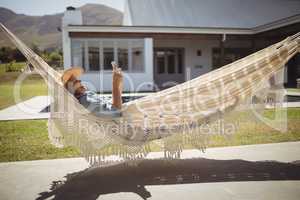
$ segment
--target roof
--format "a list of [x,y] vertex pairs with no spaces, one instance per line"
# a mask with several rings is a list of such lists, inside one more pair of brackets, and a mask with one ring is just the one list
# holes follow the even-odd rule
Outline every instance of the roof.
[[143,26],[166,26],[189,27],[232,28],[253,28],[285,19],[300,15],[300,0],[225,0],[146,0],[127,0],[128,9],[125,10],[125,16],[130,17],[130,24],[126,24],[124,25]]

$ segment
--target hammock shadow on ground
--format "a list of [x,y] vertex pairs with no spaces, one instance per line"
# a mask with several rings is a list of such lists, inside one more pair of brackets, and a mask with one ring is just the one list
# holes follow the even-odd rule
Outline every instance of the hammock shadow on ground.
[[300,180],[300,162],[296,161],[291,163],[284,163],[273,161],[260,161],[256,162],[241,160],[218,160],[199,158],[198,159],[150,160],[139,161],[136,165],[125,163],[107,167],[95,167],[86,169],[82,171],[66,175],[66,181],[53,181],[50,191],[42,192],[37,199],[42,200],[51,197],[56,200],[77,200],[81,199],[90,200],[96,200],[100,195],[113,193],[126,192],[132,192],[137,194],[143,199],[151,198],[151,194],[146,190],[145,186],[150,185],[178,184],[195,183],[223,182],[244,181],[258,181],[281,180]]

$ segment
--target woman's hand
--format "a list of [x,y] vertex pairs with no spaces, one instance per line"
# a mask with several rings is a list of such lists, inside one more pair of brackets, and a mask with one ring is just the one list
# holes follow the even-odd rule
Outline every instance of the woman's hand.
[[119,79],[122,77],[122,71],[120,67],[119,69],[119,66],[114,62],[112,62],[113,74],[113,76]]

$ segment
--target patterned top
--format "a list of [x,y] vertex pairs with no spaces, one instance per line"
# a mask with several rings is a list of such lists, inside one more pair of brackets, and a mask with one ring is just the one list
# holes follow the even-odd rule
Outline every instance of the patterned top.
[[88,89],[85,93],[78,97],[77,98],[81,104],[94,114],[99,117],[120,117],[121,115],[121,111],[117,109],[112,106],[112,97],[102,96],[92,91],[88,91]]

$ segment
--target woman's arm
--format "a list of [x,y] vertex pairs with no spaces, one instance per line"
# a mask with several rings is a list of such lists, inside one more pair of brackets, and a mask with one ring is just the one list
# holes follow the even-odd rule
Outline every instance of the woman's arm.
[[121,68],[119,68],[117,64],[113,62],[112,63],[113,70],[112,81],[112,106],[117,109],[121,109],[122,107],[122,94],[123,82],[123,78]]

